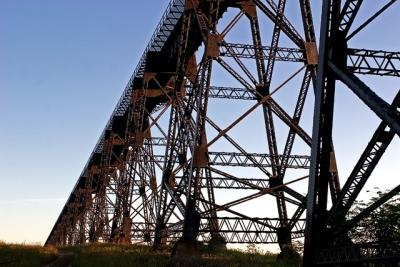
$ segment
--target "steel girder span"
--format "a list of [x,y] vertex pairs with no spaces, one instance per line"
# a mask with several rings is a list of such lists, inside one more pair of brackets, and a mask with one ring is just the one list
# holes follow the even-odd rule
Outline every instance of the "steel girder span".
[[[117,242],[122,243],[145,242],[156,247],[179,239],[179,244],[194,246],[197,240],[218,243],[278,243],[283,250],[291,247],[292,239],[302,238],[305,232],[304,211],[317,205],[307,195],[307,182],[312,190],[315,178],[309,180],[308,169],[315,173],[315,164],[309,164],[311,147],[316,146],[309,125],[314,107],[314,93],[319,96],[317,66],[322,57],[317,48],[310,2],[306,0],[293,1],[253,0],[245,1],[225,0],[171,1],[110,119],[49,236],[47,243],[62,245],[90,242]],[[398,76],[398,53],[349,48],[342,51],[342,58],[347,59],[343,68],[350,74],[365,74]],[[332,143],[330,139],[329,177],[324,185],[334,203],[344,192],[340,185]],[[357,7],[357,1],[347,1],[344,6]],[[296,10],[288,17],[287,9]],[[314,133],[318,123],[314,120]]]

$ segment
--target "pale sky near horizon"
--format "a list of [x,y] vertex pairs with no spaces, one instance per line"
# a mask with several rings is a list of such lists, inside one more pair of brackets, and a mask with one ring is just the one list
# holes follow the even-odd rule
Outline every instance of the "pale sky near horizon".
[[[107,1],[17,0],[0,0],[0,118],[2,122],[0,130],[0,167],[2,171],[0,177],[0,239],[9,242],[44,242],[57,218],[87,159],[153,32],[168,2],[162,0],[140,1],[119,0],[117,4],[111,4]],[[372,132],[380,122],[364,108],[347,109],[338,107],[335,122],[350,133],[336,133],[337,151],[343,157],[338,159],[338,165],[348,171],[360,153],[351,156],[353,143],[357,143],[358,149],[362,149]],[[382,27],[378,20],[360,39],[354,39],[353,46],[400,51],[400,36],[392,33],[393,27]],[[400,138],[396,137],[376,171],[379,178],[370,184],[370,188],[377,186],[384,189],[394,187],[400,169],[398,155],[400,148]],[[400,87],[398,79],[386,79],[381,90],[379,80],[371,79],[369,85],[382,91],[382,97],[389,101]],[[347,107],[361,102],[347,92],[338,92],[337,102]],[[388,25],[397,25],[400,5],[396,3],[383,17],[389,21]],[[360,17],[368,17],[369,8],[377,8],[368,1]],[[315,6],[314,18],[316,25],[319,20],[319,5],[312,1]],[[347,117],[356,118],[351,123],[342,119]],[[375,34],[376,38],[371,38],[371,33]]]

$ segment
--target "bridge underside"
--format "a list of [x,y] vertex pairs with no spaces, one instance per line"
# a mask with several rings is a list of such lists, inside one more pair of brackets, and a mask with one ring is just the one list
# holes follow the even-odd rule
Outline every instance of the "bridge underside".
[[[146,243],[156,248],[173,241],[193,246],[199,241],[223,245],[239,243],[277,244],[282,251],[291,250],[293,240],[305,240],[304,266],[331,265],[358,262],[397,262],[400,258],[397,241],[383,245],[375,240],[362,243],[352,240],[348,233],[361,221],[400,192],[399,186],[385,194],[372,205],[354,216],[350,212],[370,176],[393,139],[400,134],[400,92],[397,88],[389,103],[362,81],[363,76],[378,82],[385,77],[395,81],[400,75],[400,52],[355,48],[349,48],[353,38],[396,2],[391,0],[366,20],[358,19],[363,0],[322,0],[322,11],[320,41],[316,41],[311,1],[259,0],[172,0],[165,12],[68,199],[45,244],[66,245],[93,242]],[[347,88],[379,119],[376,130],[347,178],[339,174],[336,162],[335,143],[332,139],[336,90],[340,80],[340,87]],[[361,26],[354,28],[355,21]]]

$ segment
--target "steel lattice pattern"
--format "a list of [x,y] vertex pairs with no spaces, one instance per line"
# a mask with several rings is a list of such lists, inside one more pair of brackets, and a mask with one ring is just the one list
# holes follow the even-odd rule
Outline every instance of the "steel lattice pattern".
[[[348,47],[354,37],[397,1],[391,0],[357,28],[353,25],[362,9],[363,0],[323,0],[320,39],[317,43],[310,0],[289,1],[281,0],[173,0],[169,4],[88,161],[52,230],[46,243],[60,245],[94,242],[146,243],[156,248],[170,242],[194,246],[197,242],[277,244],[283,249],[291,248],[293,240],[305,238],[304,266],[383,260],[390,262],[399,259],[399,251],[392,245],[373,242],[366,244],[353,244],[346,235],[358,222],[398,193],[400,187],[396,187],[356,216],[349,218],[348,214],[377,164],[396,135],[400,135],[400,92],[389,105],[361,80],[363,76],[398,78],[400,69],[399,52]],[[382,121],[350,174],[345,180],[339,180],[333,137],[332,139],[336,81],[347,87]],[[322,8],[319,0],[314,6]],[[314,117],[313,126],[307,125]]]

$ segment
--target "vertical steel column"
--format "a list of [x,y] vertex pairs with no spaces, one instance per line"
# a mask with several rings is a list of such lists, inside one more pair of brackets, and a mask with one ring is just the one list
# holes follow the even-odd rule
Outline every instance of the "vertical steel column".
[[[168,203],[168,197],[171,191],[172,181],[174,181],[173,167],[177,159],[181,165],[186,164],[187,143],[188,135],[179,135],[179,127],[184,128],[184,121],[187,115],[183,109],[180,91],[185,82],[186,69],[189,61],[187,48],[190,41],[189,34],[195,18],[194,14],[195,6],[195,2],[187,0],[185,0],[185,9],[182,18],[182,25],[178,36],[179,40],[179,50],[177,60],[175,87],[172,97],[172,101],[168,132],[167,136],[168,140],[165,152],[165,160],[164,164],[160,191],[159,195],[157,220],[156,225],[154,243],[153,249],[159,248],[167,237],[162,233],[166,226],[166,223],[171,215],[175,205],[180,207],[180,203],[174,203],[180,198],[178,197]],[[181,186],[184,186],[185,180],[181,179]],[[196,75],[194,72],[190,75]]]
[[187,179],[186,203],[182,239],[178,242],[191,246],[195,244],[199,229],[201,217],[198,211],[199,200],[201,196],[201,185],[200,180],[204,172],[207,180],[207,189],[208,197],[211,203],[210,212],[208,215],[212,218],[209,220],[213,236],[217,236],[218,232],[218,223],[215,218],[216,214],[214,204],[215,200],[211,180],[211,172],[206,169],[209,167],[208,158],[208,153],[206,131],[206,122],[211,73],[212,69],[212,63],[215,56],[216,43],[215,42],[218,37],[215,32],[219,9],[219,0],[210,1],[208,9],[203,11],[198,8],[196,15],[199,26],[205,45],[205,51],[199,67],[197,79],[193,87],[193,96],[192,103],[189,99],[186,110],[192,112],[195,108],[197,112],[197,116],[193,126],[193,141],[191,149],[193,156],[189,165],[183,169],[183,179]]
[[332,175],[331,162],[334,162],[332,150],[332,129],[335,87],[335,79],[330,71],[328,71],[328,60],[335,56],[335,51],[329,48],[332,34],[332,29],[336,29],[339,20],[341,0],[324,0],[322,6],[319,60],[318,68],[314,115],[310,172],[307,203],[307,212],[305,240],[303,266],[314,266],[315,249],[320,246],[323,239],[320,227],[327,213],[327,206],[328,188],[329,180]]

